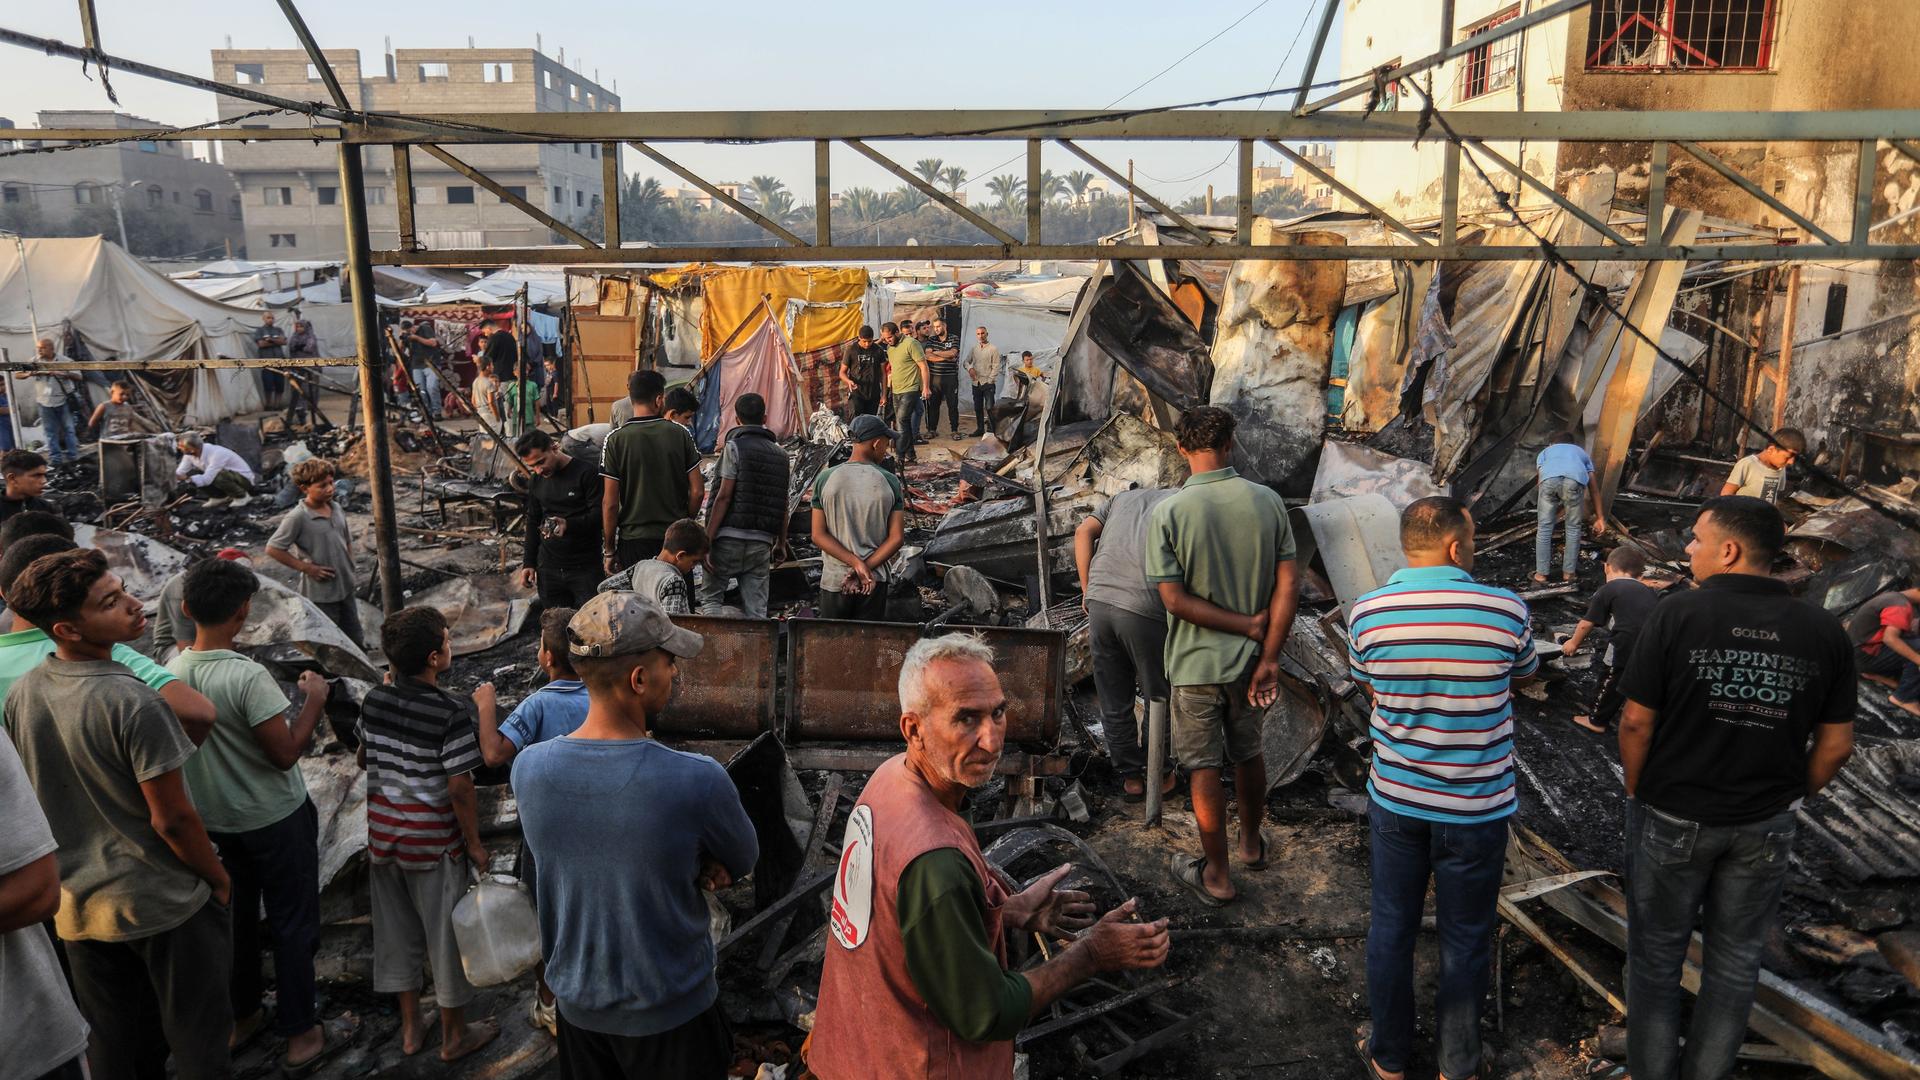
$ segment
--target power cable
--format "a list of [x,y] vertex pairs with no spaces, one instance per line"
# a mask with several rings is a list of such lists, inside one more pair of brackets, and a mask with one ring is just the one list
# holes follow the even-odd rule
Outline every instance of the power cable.
[[1231,23],[1188,51],[1180,57],[1145,80],[1114,99],[1107,107],[1111,108],[1179,66],[1191,57],[1245,21],[1268,4],[1271,0],[1260,0],[1255,5]]
[[[296,113],[301,110],[286,108],[266,108],[190,126],[130,130],[123,136],[93,140],[0,150],[0,158],[39,154],[49,154],[81,149],[116,145],[128,142],[149,141],[158,136],[211,129],[258,117]],[[8,129],[9,137],[27,138],[32,129]]]

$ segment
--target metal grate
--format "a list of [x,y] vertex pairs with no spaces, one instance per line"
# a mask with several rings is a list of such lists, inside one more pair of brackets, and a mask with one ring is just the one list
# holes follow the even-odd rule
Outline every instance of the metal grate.
[[1770,68],[1776,0],[1597,0],[1590,11],[1586,67],[1592,71],[1761,71]]

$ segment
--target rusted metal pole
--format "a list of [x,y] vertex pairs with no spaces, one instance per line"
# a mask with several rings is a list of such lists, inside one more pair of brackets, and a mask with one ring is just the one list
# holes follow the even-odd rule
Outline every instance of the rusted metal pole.
[[1789,268],[1782,331],[1781,346],[1775,370],[1773,407],[1771,417],[1771,429],[1778,430],[1784,423],[1796,330],[1802,272],[1802,266],[1796,263]]
[[339,172],[346,231],[346,267],[353,305],[374,532],[383,611],[392,614],[402,607],[401,575],[387,419],[381,385],[382,355],[375,289],[372,274],[361,149],[356,145],[339,146]]

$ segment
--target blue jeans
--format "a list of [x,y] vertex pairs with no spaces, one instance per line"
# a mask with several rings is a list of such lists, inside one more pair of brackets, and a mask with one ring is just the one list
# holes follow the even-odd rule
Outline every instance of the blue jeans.
[[1409,1066],[1414,1032],[1413,970],[1415,950],[1430,876],[1434,885],[1441,968],[1436,991],[1437,1060],[1441,1077],[1457,1080],[1476,1074],[1481,1068],[1480,1024],[1490,977],[1491,952],[1508,834],[1508,819],[1475,824],[1443,824],[1397,814],[1370,800],[1372,906],[1367,945],[1367,989],[1372,1025],[1369,1053],[1382,1071],[1401,1072]]
[[78,447],[74,429],[73,410],[68,405],[52,406],[42,404],[40,408],[42,429],[47,443],[50,462],[56,465],[70,463],[78,457]]
[[[1730,1073],[1747,1028],[1767,934],[1775,919],[1796,826],[1791,810],[1759,822],[1734,826],[1702,825],[1629,800],[1627,806],[1628,979],[1628,1069],[1634,1080],[1716,1080]],[[1684,997],[1680,979],[1697,916],[1704,908],[1702,980],[1682,1050],[1680,1019]]]
[[1570,579],[1577,571],[1579,545],[1583,534],[1586,485],[1566,476],[1541,479],[1538,492],[1535,561],[1535,572],[1544,576],[1550,571],[1556,510],[1564,510],[1566,523],[1563,570]]

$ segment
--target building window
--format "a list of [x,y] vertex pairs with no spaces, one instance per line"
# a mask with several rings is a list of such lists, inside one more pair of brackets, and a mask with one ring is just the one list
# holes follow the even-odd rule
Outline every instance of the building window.
[[[523,185],[509,185],[504,188],[508,193],[524,201],[527,196],[527,187]],[[504,197],[498,200],[503,203],[507,201]]]
[[1585,64],[1592,71],[1760,71],[1770,69],[1777,0],[1609,0],[1591,9]]
[[243,216],[243,205],[241,196],[237,194],[229,197],[228,217],[232,220],[242,220]]
[[74,185],[74,200],[77,205],[92,205],[101,203],[100,190],[97,184],[83,181]]
[[[1516,34],[1481,46],[1468,53],[1463,62],[1457,101],[1471,100],[1511,86],[1515,77],[1520,34]],[[1470,27],[1462,36],[1468,39],[1518,16],[1518,8],[1513,8]]]
[[141,140],[136,143],[138,150],[145,153],[159,153],[159,147],[157,142],[149,140]]
[[430,62],[418,64],[418,81],[424,82],[433,81],[446,81],[450,78],[449,65],[444,62]]
[[598,144],[588,144],[588,150],[590,158],[594,159],[598,159],[599,155],[599,148]]
[[595,95],[593,91],[587,91],[585,95],[585,104],[589,110],[597,108],[596,99]]
[[9,205],[22,205],[25,201],[25,189],[17,185],[7,184],[9,185],[0,185],[0,204]]
[[[1373,110],[1377,112],[1395,112],[1400,111],[1402,101],[1406,95],[1405,80],[1395,79],[1382,85],[1379,99]],[[1403,58],[1397,56],[1375,70],[1398,68],[1403,62]]]
[[194,192],[196,213],[212,213],[214,209],[213,193],[205,189],[199,189]]
[[1844,328],[1848,288],[1845,284],[1830,284],[1828,288],[1823,321],[1822,336],[1837,334]]
[[514,81],[514,65],[510,63],[483,64],[483,78],[485,82],[494,83],[510,83]]
[[263,204],[269,206],[288,206],[293,205],[292,194],[292,188],[285,186],[270,186],[262,189],[263,195]]
[[323,76],[321,71],[318,66],[312,63],[306,64],[306,77],[308,82],[319,82],[323,81]]
[[571,100],[577,101],[581,100],[582,90],[580,84],[568,84],[568,95]]
[[457,185],[446,187],[446,203],[453,205],[469,205],[475,203],[475,189],[469,185]]
[[383,187],[369,187],[365,189],[367,205],[384,205],[387,200],[387,189]]
[[553,72],[549,69],[543,69],[540,73],[540,81],[543,88],[550,90],[555,89],[555,82]]
[[321,186],[315,188],[316,196],[316,204],[325,206],[336,205],[338,201],[338,188],[334,186]]
[[148,206],[152,209],[160,208],[164,204],[165,193],[161,188],[149,186],[145,189]]
[[555,205],[563,207],[565,204],[565,197],[563,188],[556,184],[553,188],[553,201]]
[[171,193],[171,200],[173,204],[177,205],[181,203],[181,193],[177,190]]
[[576,155],[582,154],[582,144],[575,143],[570,145],[571,152]]
[[234,81],[241,85],[256,85],[265,83],[264,65],[256,63],[236,64],[234,68]]
[[415,187],[411,196],[416,205],[438,205],[441,200],[441,189],[436,187]]
[[297,246],[295,234],[285,233],[273,233],[269,235],[270,247],[277,248],[293,248]]
[[585,203],[585,192],[577,189],[574,193],[574,205],[577,207],[584,207]]

